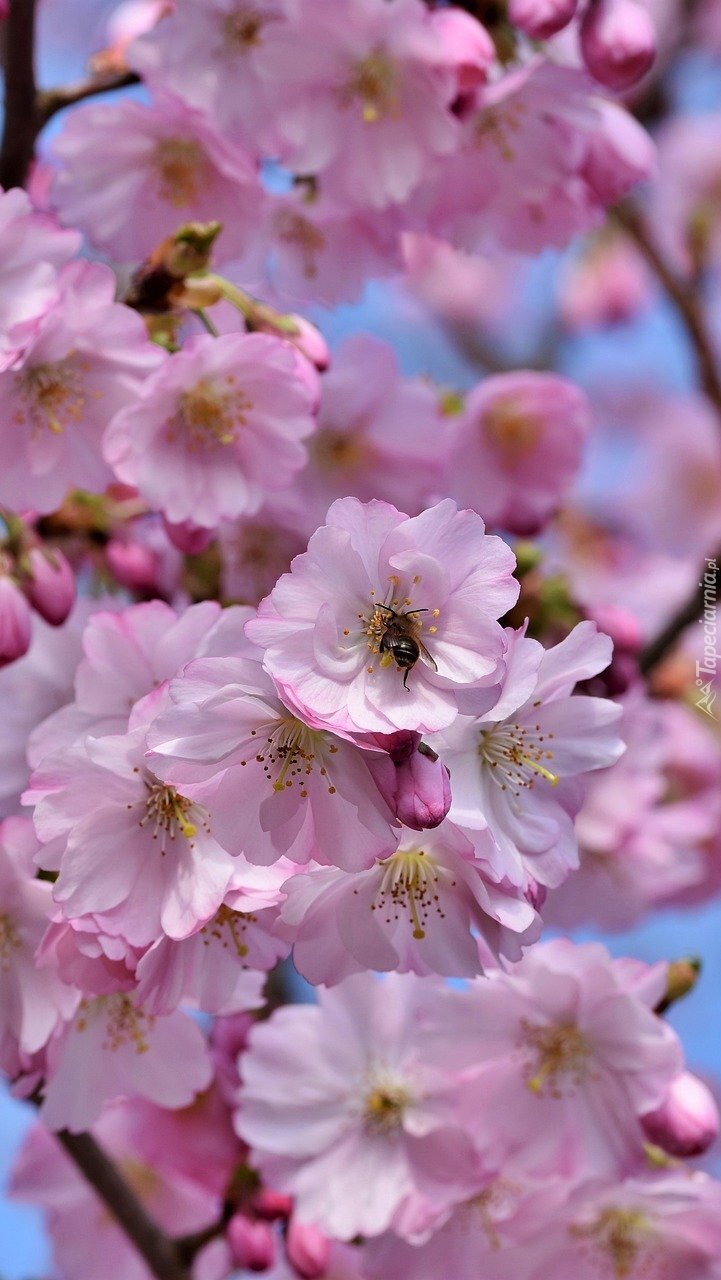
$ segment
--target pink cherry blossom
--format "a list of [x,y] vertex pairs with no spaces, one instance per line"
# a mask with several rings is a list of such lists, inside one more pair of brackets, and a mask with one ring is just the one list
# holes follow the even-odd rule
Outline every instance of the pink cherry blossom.
[[120,480],[138,487],[144,498],[175,524],[190,520],[197,525],[213,528],[222,520],[256,513],[270,493],[287,488],[308,457],[302,441],[313,432],[318,377],[310,364],[287,342],[265,334],[230,334],[215,338],[205,335],[190,339],[145,385],[133,408],[116,416],[105,435],[104,453]]
[[6,192],[0,191],[0,343],[0,371],[4,370],[21,355],[41,318],[58,297],[58,271],[80,248],[81,238],[76,231],[61,230],[51,218],[34,211],[26,192],[16,188]]
[[39,847],[29,818],[9,818],[0,824],[0,1010],[0,1060],[5,1071],[12,1051],[31,1055],[43,1048],[63,1019],[72,1016],[81,994],[60,980],[56,974],[39,972],[34,960],[35,952],[47,926],[52,909],[51,885],[35,878],[34,856]]
[[51,186],[51,200],[63,222],[81,227],[95,246],[122,263],[145,259],[159,242],[189,220],[209,221],[216,219],[225,224],[218,246],[227,259],[245,250],[261,210],[263,196],[254,164],[246,152],[221,136],[208,119],[176,98],[158,96],[151,106],[128,99],[109,105],[82,105],[69,116],[60,135],[53,141],[53,156],[60,164]]
[[386,277],[402,266],[400,247],[401,216],[395,207],[380,210],[349,207],[343,201],[328,195],[324,187],[308,195],[300,184],[295,191],[268,197],[265,219],[247,257],[230,274],[259,279],[282,305],[303,305],[313,300],[329,305],[358,299],[368,279]]
[[440,41],[425,6],[418,0],[397,0],[389,7],[384,0],[349,0],[341,12],[333,0],[295,0],[292,24],[274,23],[256,57],[259,74],[277,89],[271,108],[272,124],[284,140],[284,160],[298,174],[323,174],[323,184],[353,203],[378,208],[404,200],[420,181],[425,166],[435,156],[447,154],[457,142],[456,122],[449,109],[457,90],[456,68],[462,56],[449,42]]
[[218,538],[222,559],[222,574],[223,594],[225,598],[256,606],[272,589],[279,576],[289,570],[292,559],[305,548],[307,539],[296,528],[297,518],[275,510],[275,504],[270,502],[255,516],[245,517],[233,522],[225,521],[219,527]]
[[[357,870],[392,852],[398,843],[399,825],[371,768],[371,753],[302,720],[277,695],[275,687],[261,665],[261,652],[253,652],[246,640],[244,656],[206,658],[190,664],[169,689],[174,708],[159,716],[150,730],[151,766],[167,781],[205,797],[212,810],[214,829],[226,848],[256,864],[267,865],[284,856],[299,864],[312,860]],[[393,763],[379,751],[375,769],[384,767],[393,775]]]
[[258,74],[258,55],[269,33],[275,25],[284,23],[288,0],[202,0],[176,0],[171,15],[132,44],[128,54],[131,65],[140,72],[151,87],[170,93],[206,114],[231,138],[241,140],[250,148],[257,149],[259,129],[267,127],[267,117],[272,105],[273,91]]
[[653,906],[680,900],[702,890],[707,876],[707,850],[721,819],[721,753],[715,739],[692,711],[674,703],[647,699],[640,690],[631,690],[625,697],[621,733],[628,749],[612,767],[589,779],[588,793],[576,821],[580,852],[580,869],[550,896],[544,915],[550,922],[568,926],[592,920],[605,929],[626,928]]
[[321,524],[332,501],[349,494],[365,502],[377,497],[394,502],[414,515],[423,508],[425,500],[438,489],[438,468],[442,463],[445,427],[437,393],[425,382],[401,378],[396,357],[389,346],[368,335],[358,334],[347,340],[334,355],[332,366],[323,380],[323,393],[316,432],[309,444],[310,464],[299,480],[301,498],[311,530]]
[[447,1015],[434,1014],[438,1036],[453,1035],[457,1064],[470,1064],[463,1098],[464,1112],[482,1153],[498,1144],[523,1168],[539,1177],[555,1172],[567,1177],[623,1173],[640,1166],[644,1139],[638,1118],[659,1106],[682,1064],[681,1047],[672,1029],[648,1007],[664,994],[665,968],[658,965],[639,986],[636,974],[597,944],[576,945],[563,938],[531,949],[509,973],[499,971],[476,981],[470,991],[449,993]]
[[653,171],[654,151],[648,135],[622,108],[591,95],[587,78],[582,72],[537,58],[477,92],[474,109],[465,116],[462,144],[413,199],[424,228],[466,250],[503,249],[529,254],[550,246],[564,246],[574,234],[600,225],[607,207]]
[[232,874],[233,860],[213,836],[207,809],[159,780],[145,765],[146,727],[141,724],[126,735],[91,738],[60,755],[46,757],[32,778],[26,800],[36,803],[34,819],[42,840],[54,842],[38,858],[60,872],[52,893],[66,918],[91,914],[105,933],[119,935],[134,946],[148,946],[162,934],[183,939],[212,917],[221,905]]
[[498,886],[484,878],[482,864],[475,859],[473,845],[447,820],[433,831],[403,831],[398,850],[368,870],[352,874],[332,869],[313,870],[288,880],[283,889],[288,898],[280,913],[292,941],[295,966],[308,981],[331,986],[350,974],[366,969],[471,977],[482,972],[481,956],[471,930],[480,932],[490,953],[520,959],[522,946],[535,940],[540,926],[533,907],[513,890]]
[[281,896],[280,887],[294,867],[283,859],[271,869],[242,865],[240,858],[236,863],[230,890],[215,916],[184,941],[162,938],[148,950],[137,965],[138,999],[149,1012],[166,1013],[191,1000],[203,1011],[225,1015],[260,1007],[263,1003],[263,986],[267,972],[288,952],[288,944],[274,933]]
[[457,423],[448,468],[448,491],[460,502],[475,507],[489,525],[504,527],[523,536],[535,533],[553,515],[580,466],[582,449],[590,427],[590,407],[584,393],[571,382],[554,374],[521,371],[487,378],[470,393]]
[[545,1280],[551,1274],[558,1280],[577,1280],[590,1259],[599,1280],[615,1280],[619,1276],[652,1280],[716,1280],[721,1246],[721,1190],[719,1184],[697,1173],[693,1175],[680,1171],[606,1185],[593,1183],[577,1192],[557,1217],[551,1219],[535,1244],[523,1275],[530,1280]]
[[581,802],[586,773],[613,763],[624,751],[618,734],[621,708],[606,699],[573,694],[575,683],[603,670],[611,656],[611,643],[590,621],[578,624],[566,639],[547,651],[521,631],[509,634],[508,668],[498,703],[480,716],[462,715],[432,743],[448,766],[452,780],[451,819],[469,833],[489,829],[497,847],[487,873],[521,886],[527,876],[544,885],[556,886],[578,865],[578,850],[572,822]]
[[[285,697],[327,726],[346,732],[386,732],[406,728],[423,732],[450,724],[457,713],[457,692],[462,685],[490,686],[501,676],[505,639],[496,619],[515,602],[517,586],[512,577],[514,557],[503,541],[485,535],[483,521],[472,511],[461,511],[448,499],[410,519],[390,504],[375,501],[364,504],[349,498],[332,504],[325,524],[311,538],[307,552],[296,559],[245,630],[253,641],[266,647],[264,664]],[[420,653],[411,670],[396,663],[385,639],[389,623],[399,615],[412,620],[401,625],[409,629]]]
[[447,1065],[451,1055],[428,1044],[418,1026],[418,1013],[435,992],[429,981],[393,975],[380,982],[369,975],[359,975],[320,995],[320,1006],[287,1006],[253,1029],[242,1063],[243,1084],[236,1121],[237,1130],[251,1145],[251,1159],[278,1189],[294,1195],[299,1216],[344,1241],[360,1233],[374,1236],[402,1218],[410,1231],[427,1195],[436,1205],[457,1199],[473,1178],[473,1164],[466,1141],[455,1121],[455,1077]]
[[208,650],[218,630],[230,628],[237,617],[241,624],[249,617],[248,611],[232,610],[223,614],[215,602],[205,601],[178,612],[162,601],[155,600],[125,608],[122,612],[99,610],[90,619],[82,637],[82,652],[75,676],[75,697],[41,724],[31,736],[29,755],[31,764],[36,765],[47,755],[64,749],[88,734],[97,737],[126,732],[132,707],[148,696],[154,703],[165,683],[190,659]]
[[58,280],[58,298],[39,322],[21,357],[0,378],[1,435],[4,464],[0,481],[0,500],[17,509],[23,504],[45,513],[59,506],[71,485],[101,493],[113,476],[101,453],[101,434],[115,413],[125,405],[134,403],[144,378],[164,362],[163,352],[149,340],[141,319],[133,310],[115,303],[115,279],[111,270],[97,263],[77,262],[64,267]]
[[177,1011],[164,1018],[147,1014],[128,993],[83,999],[75,1016],[48,1048],[46,1082],[40,1116],[50,1129],[66,1128],[77,1133],[89,1127],[99,1116],[105,1103],[117,1097],[139,1096],[164,1107],[184,1107],[211,1082],[212,1072],[203,1034],[193,1021]]

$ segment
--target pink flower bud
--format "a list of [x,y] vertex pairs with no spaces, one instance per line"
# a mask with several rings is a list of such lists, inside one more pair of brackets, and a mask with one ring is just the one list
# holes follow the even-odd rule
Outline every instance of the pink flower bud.
[[292,313],[288,318],[297,326],[297,333],[293,335],[287,335],[300,352],[321,372],[325,371],[330,363],[330,353],[325,339],[316,326],[302,316]]
[[643,635],[641,627],[636,617],[625,609],[611,604],[595,606],[592,611],[592,617],[599,629],[612,638],[615,647],[629,653],[638,653],[643,646]]
[[635,0],[592,0],[583,16],[580,33],[581,51],[588,70],[600,83],[616,91],[626,90],[643,77],[653,64],[656,53],[656,33],[650,14]]
[[126,542],[113,538],[108,544],[105,551],[108,566],[120,585],[135,591],[156,593],[159,573],[159,558],[154,550],[137,542]]
[[212,542],[215,530],[195,525],[190,521],[174,524],[164,518],[164,526],[168,537],[173,546],[182,553],[188,555],[197,555],[204,551]]
[[437,827],[447,814],[451,803],[450,780],[448,770],[435,753],[422,742],[416,751],[396,767],[397,787],[395,806],[398,818],[407,826],[417,830]]
[[0,577],[0,667],[7,665],[26,653],[29,647],[31,638],[31,617],[29,604],[22,592],[13,579],[4,574]]
[[642,1118],[643,1128],[649,1140],[670,1154],[679,1157],[690,1157],[699,1155],[706,1151],[718,1135],[719,1115],[715,1100],[707,1087],[699,1078],[688,1072],[681,1072],[670,1086],[664,1101],[658,1109]]
[[574,16],[577,6],[577,0],[509,0],[508,13],[511,22],[532,39],[548,39],[567,26]]
[[305,1280],[315,1280],[325,1274],[329,1264],[330,1254],[330,1240],[314,1225],[299,1223],[295,1218],[291,1218],[287,1231],[285,1243],[288,1260],[296,1272]]
[[252,1204],[253,1212],[259,1217],[271,1222],[280,1218],[289,1218],[293,1207],[293,1201],[291,1197],[282,1193],[274,1191],[268,1188],[263,1188],[253,1197]]
[[74,575],[70,566],[64,555],[56,549],[48,550],[41,547],[33,547],[28,554],[30,569],[29,581],[25,585],[25,593],[30,602],[45,621],[54,626],[59,626],[66,620],[74,604],[76,592]]
[[268,1271],[273,1265],[275,1260],[275,1244],[269,1227],[266,1222],[252,1220],[241,1213],[236,1213],[228,1224],[226,1235],[235,1263],[239,1266],[254,1272]]
[[436,10],[431,13],[431,22],[456,71],[459,95],[471,92],[486,80],[488,71],[496,57],[495,47],[489,33],[476,19],[461,9],[451,8],[442,10]]

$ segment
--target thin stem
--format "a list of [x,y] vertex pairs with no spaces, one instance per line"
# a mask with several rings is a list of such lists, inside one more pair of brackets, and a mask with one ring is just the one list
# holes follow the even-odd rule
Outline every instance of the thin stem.
[[660,284],[674,305],[685,328],[696,358],[701,387],[721,417],[721,379],[719,375],[716,352],[707,330],[703,310],[694,287],[675,271],[663,256],[643,215],[632,203],[628,202],[615,207],[614,216],[620,225],[634,241],[637,247],[653,270]]
[[5,117],[0,152],[0,186],[7,188],[24,185],[34,153],[34,147],[39,127],[38,121],[34,53],[36,0],[10,0],[9,12],[4,24]]
[[98,73],[74,84],[40,92],[37,107],[40,128],[59,111],[92,97],[108,92],[114,91],[140,83],[140,77],[134,72],[130,70],[107,74]]
[[[640,210],[630,202],[625,202],[614,209],[614,218],[633,240],[652,270],[669,299],[673,303],[684,326],[695,357],[701,388],[716,411],[721,425],[721,382],[716,351],[707,329],[704,311],[693,283],[681,277],[666,260]],[[640,655],[639,666],[642,673],[647,676],[672,650],[686,628],[701,617],[710,587],[703,582],[704,570],[699,575],[701,580],[684,603],[657,636],[649,642]],[[720,549],[710,562],[716,564],[715,577],[718,586],[721,553]]]
[[[639,668],[642,674],[648,675],[673,648],[687,627],[702,618],[706,602],[709,596],[716,597],[721,569],[721,547],[715,557],[711,557],[707,563],[707,569],[702,571],[701,578],[688,599],[670,620],[665,627],[642,651],[639,658]],[[709,573],[713,573],[715,580],[714,584],[703,582]],[[715,566],[709,569],[708,565]]]
[[190,1280],[190,1276],[175,1245],[148,1216],[143,1206],[116,1167],[89,1133],[74,1134],[63,1130],[56,1134],[57,1139],[111,1213],[140,1254],[157,1280]]
[[198,307],[191,312],[196,316],[203,326],[208,334],[214,337],[219,337],[219,331],[204,309]]

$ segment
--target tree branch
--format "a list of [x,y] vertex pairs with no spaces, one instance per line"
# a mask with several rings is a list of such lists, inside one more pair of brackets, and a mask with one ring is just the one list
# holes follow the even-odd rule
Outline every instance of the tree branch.
[[42,92],[38,96],[37,113],[41,127],[59,111],[94,96],[128,87],[140,83],[140,77],[134,72],[127,70],[113,73],[97,73],[77,83]]
[[101,1198],[129,1239],[141,1255],[157,1280],[191,1280],[182,1259],[180,1251],[175,1245],[148,1216],[143,1206],[113,1163],[89,1133],[74,1134],[63,1130],[56,1134],[57,1139],[97,1194]]
[[4,24],[4,45],[5,115],[2,140],[0,146],[0,185],[6,189],[24,184],[33,157],[35,141],[39,130],[34,58],[35,20],[36,0],[10,0],[9,12]]
[[663,289],[674,305],[685,328],[696,358],[701,387],[721,417],[721,380],[718,370],[717,356],[707,330],[703,311],[693,286],[676,273],[666,260],[657,245],[644,216],[632,203],[628,202],[617,206],[614,211],[614,218],[633,240],[639,250],[653,270]]
[[[695,357],[701,388],[716,411],[721,428],[721,379],[717,354],[707,328],[703,309],[694,286],[677,273],[666,260],[658,246],[642,213],[629,201],[614,208],[613,217],[632,239],[650,266],[667,296],[674,305],[684,326]],[[642,673],[647,676],[671,651],[687,627],[702,616],[708,589],[702,580],[661,632],[643,650],[639,659],[639,666]],[[716,565],[721,564],[721,548],[715,556]],[[718,567],[716,573],[716,585],[719,580]]]
[[[702,617],[707,598],[707,593],[715,591],[713,587],[703,582],[704,570],[702,572],[701,580],[685,603],[670,620],[665,627],[642,651],[639,657],[639,669],[643,675],[648,675],[673,648],[687,627],[696,622]],[[717,565],[714,571],[717,591],[721,573],[721,547],[714,556],[709,559]]]

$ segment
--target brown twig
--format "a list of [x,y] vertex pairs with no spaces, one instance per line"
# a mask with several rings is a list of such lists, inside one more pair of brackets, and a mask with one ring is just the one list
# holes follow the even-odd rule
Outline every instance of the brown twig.
[[[721,428],[721,379],[717,355],[706,325],[705,315],[694,284],[681,277],[666,260],[640,210],[630,202],[625,202],[614,209],[615,219],[632,239],[652,269],[661,286],[674,306],[684,326],[696,360],[700,386],[717,413]],[[646,676],[670,653],[686,628],[702,615],[707,587],[701,581],[664,628],[642,651],[639,661],[640,671]],[[720,563],[721,549],[716,555],[716,565]]]
[[37,109],[37,95],[34,58],[35,20],[36,0],[10,0],[9,10],[4,26],[5,117],[0,152],[0,185],[6,189],[24,184],[34,152],[34,147],[39,127]]
[[74,1134],[62,1129],[56,1136],[66,1152],[104,1203],[142,1257],[157,1280],[190,1280],[179,1249],[148,1216],[143,1206],[116,1167],[89,1133]]
[[89,98],[108,92],[114,91],[140,83],[140,77],[134,72],[127,70],[109,74],[96,74],[74,84],[39,93],[38,98],[37,111],[41,127],[58,112]]
[[632,239],[652,269],[663,289],[675,307],[685,328],[696,359],[701,387],[721,417],[721,378],[719,374],[716,353],[707,330],[702,307],[694,287],[675,271],[666,260],[659,248],[643,214],[630,201],[615,207],[614,214],[616,220]]
[[[706,601],[708,597],[707,593],[715,589],[705,582],[702,578],[689,597],[658,635],[648,643],[639,656],[639,668],[642,674],[647,675],[669,654],[687,627],[702,618]],[[711,557],[711,561],[716,567],[712,571],[715,575],[717,589],[721,572],[721,547],[715,557]]]

